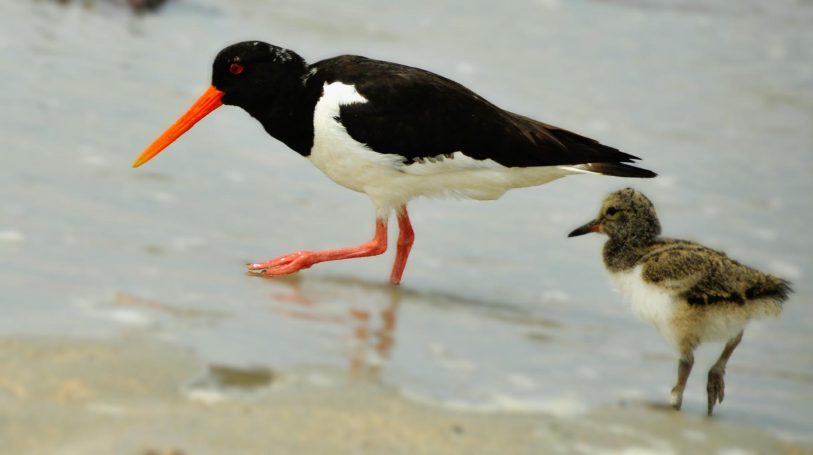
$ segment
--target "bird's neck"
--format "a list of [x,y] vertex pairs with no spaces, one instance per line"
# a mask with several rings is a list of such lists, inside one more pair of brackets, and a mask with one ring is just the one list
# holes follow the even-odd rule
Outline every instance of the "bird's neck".
[[655,242],[655,239],[635,237],[635,238],[611,238],[605,244],[603,250],[603,256],[605,264],[609,271],[614,273],[629,270],[635,267],[651,245]]
[[319,94],[310,84],[305,84],[302,80],[293,81],[286,87],[278,92],[273,99],[265,100],[243,108],[260,122],[268,133],[298,153],[304,156],[309,155],[313,142],[314,131],[313,126],[313,113]]

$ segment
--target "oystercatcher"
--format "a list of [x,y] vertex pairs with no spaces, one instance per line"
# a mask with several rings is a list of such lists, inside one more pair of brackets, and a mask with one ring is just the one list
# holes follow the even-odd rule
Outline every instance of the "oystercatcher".
[[660,226],[653,204],[641,192],[628,188],[606,196],[596,219],[571,232],[569,238],[597,231],[609,236],[604,248],[604,262],[618,288],[640,318],[654,325],[679,353],[677,384],[672,388],[671,403],[676,410],[681,408],[684,389],[694,361],[693,352],[698,345],[707,341],[726,341],[723,352],[708,373],[707,392],[707,414],[712,415],[714,406],[724,398],[724,376],[727,362],[742,338],[744,328],[749,319],[780,315],[784,301],[792,291],[789,282],[738,263],[723,253],[689,241],[659,238]]
[[272,275],[289,274],[320,262],[382,254],[387,248],[387,224],[390,213],[395,210],[400,230],[396,256],[389,281],[399,284],[414,238],[406,204],[416,196],[451,196],[493,201],[511,188],[540,185],[570,174],[588,173],[630,177],[655,177],[654,172],[628,165],[638,158],[578,134],[503,110],[454,81],[418,68],[351,55],[338,56],[309,65],[293,51],[258,41],[246,41],[222,49],[213,62],[212,84],[194,105],[141,154],[132,165],[138,167],[151,159],[206,115],[223,104],[239,106],[258,120],[269,134],[308,159],[337,184],[370,196],[376,209],[375,237],[359,246],[322,251],[299,251],[264,262],[247,265],[250,271]]

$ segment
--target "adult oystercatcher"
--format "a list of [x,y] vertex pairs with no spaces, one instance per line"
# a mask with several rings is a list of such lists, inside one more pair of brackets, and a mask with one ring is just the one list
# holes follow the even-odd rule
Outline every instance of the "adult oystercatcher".
[[387,224],[390,213],[395,210],[400,230],[390,282],[399,284],[415,237],[405,204],[416,196],[454,196],[493,201],[511,188],[540,185],[570,174],[588,173],[630,177],[655,177],[654,172],[628,165],[638,158],[576,134],[499,108],[458,83],[417,68],[347,54],[308,65],[296,52],[258,41],[246,41],[222,49],[213,62],[212,84],[193,106],[143,152],[133,163],[134,168],[147,162],[221,104],[238,105],[258,120],[268,133],[302,155],[338,184],[370,196],[376,209],[375,237],[359,246],[322,251],[299,251],[264,262],[247,265],[250,271],[272,275],[289,274],[321,262],[383,254],[387,248]]
[[657,327],[679,354],[677,383],[672,390],[671,402],[674,409],[680,409],[687,380],[694,362],[693,352],[699,344],[709,341],[723,341],[727,344],[717,361],[708,372],[707,393],[707,414],[711,416],[715,405],[724,399],[724,376],[727,362],[742,338],[745,325],[751,319],[780,315],[782,304],[792,291],[789,282],[738,263],[723,253],[693,242],[660,238],[660,225],[653,204],[641,192],[628,188],[612,193],[606,197],[596,219],[572,231],[569,237],[595,232],[605,233],[609,238],[604,247],[604,262],[617,286],[639,317]]

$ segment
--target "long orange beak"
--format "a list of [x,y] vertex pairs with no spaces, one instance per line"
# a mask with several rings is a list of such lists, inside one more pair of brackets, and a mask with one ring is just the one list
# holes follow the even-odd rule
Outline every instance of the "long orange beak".
[[133,168],[137,168],[147,162],[158,154],[192,127],[196,123],[211,112],[222,105],[221,99],[224,93],[211,85],[198,100],[171,126],[146,149],[140,155],[132,164]]

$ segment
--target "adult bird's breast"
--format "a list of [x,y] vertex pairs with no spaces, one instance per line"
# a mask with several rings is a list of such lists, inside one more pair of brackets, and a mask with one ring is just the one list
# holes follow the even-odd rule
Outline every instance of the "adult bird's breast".
[[352,85],[338,82],[324,84],[323,92],[314,109],[314,140],[309,159],[319,169],[335,182],[350,189],[366,193],[365,188],[372,184],[385,181],[398,173],[397,166],[402,159],[396,155],[379,153],[352,138],[342,124],[340,116],[340,106],[349,104],[369,102]]

